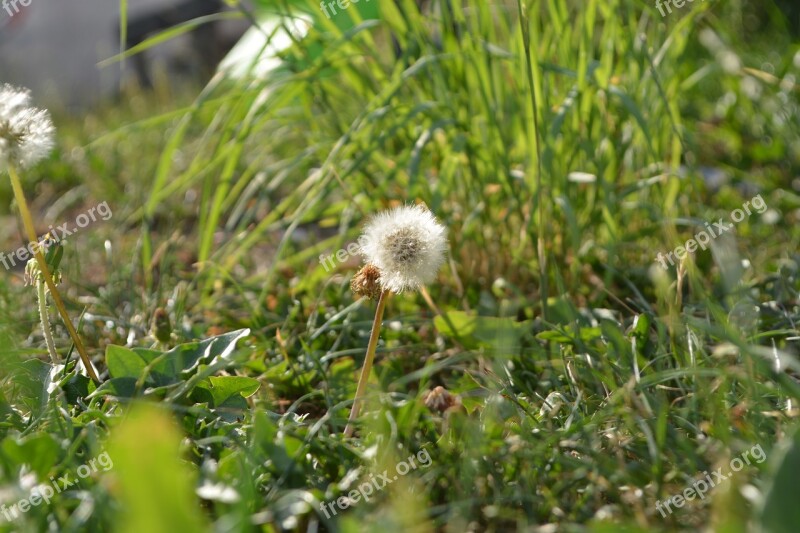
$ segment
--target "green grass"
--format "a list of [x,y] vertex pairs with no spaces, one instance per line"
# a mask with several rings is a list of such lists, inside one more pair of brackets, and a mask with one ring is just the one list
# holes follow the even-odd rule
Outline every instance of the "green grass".
[[[82,117],[62,117],[57,155],[28,176],[28,189],[40,213],[72,191],[75,199],[55,215],[61,221],[107,199],[115,216],[76,235],[62,259],[65,297],[105,382],[98,390],[71,367],[52,374],[37,321],[34,294],[14,275],[0,279],[0,377],[0,500],[9,505],[29,495],[31,474],[46,484],[108,451],[115,467],[88,475],[79,486],[1,526],[5,530],[252,530],[529,531],[550,523],[559,530],[632,531],[693,529],[790,531],[797,522],[790,489],[798,452],[798,277],[800,37],[782,12],[747,2],[694,2],[662,19],[653,4],[630,1],[460,2],[437,14],[420,14],[409,0],[381,2],[379,19],[358,15],[365,2],[328,21],[311,0],[290,3],[317,18],[308,35],[284,53],[280,76],[236,81],[217,79],[194,94],[173,94],[166,85]],[[417,294],[394,296],[388,304],[369,397],[355,440],[342,437],[375,305],[355,301],[348,288],[354,262],[327,273],[318,260],[355,240],[365,219],[389,206],[422,201],[449,227],[450,260],[429,292],[442,317]],[[655,260],[758,193],[769,208],[666,271]],[[655,505],[759,445],[768,460],[751,464],[706,494],[662,518]],[[329,518],[319,508],[425,448],[432,459],[354,507]],[[424,392],[441,385],[458,396],[462,407],[440,414],[423,405]],[[157,343],[150,328],[158,308],[170,317],[171,337]],[[54,333],[62,355],[71,349],[60,325]],[[255,16],[290,7],[261,1]],[[725,182],[712,183],[710,169],[725,172]],[[10,188],[0,183],[0,198],[10,206]],[[575,171],[595,176],[589,182],[575,179]]]

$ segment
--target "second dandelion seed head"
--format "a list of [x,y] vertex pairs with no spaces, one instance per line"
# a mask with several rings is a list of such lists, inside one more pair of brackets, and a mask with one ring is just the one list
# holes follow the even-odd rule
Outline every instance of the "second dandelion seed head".
[[54,137],[55,129],[47,111],[32,106],[29,91],[3,83],[0,87],[0,172],[5,170],[10,165],[25,167],[30,167],[48,156],[54,145]]

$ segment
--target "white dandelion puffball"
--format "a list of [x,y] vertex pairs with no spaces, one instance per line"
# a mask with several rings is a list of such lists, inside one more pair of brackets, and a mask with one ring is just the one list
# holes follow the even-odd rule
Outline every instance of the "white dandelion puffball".
[[32,107],[29,91],[3,83],[0,87],[0,171],[4,171],[9,164],[15,166],[30,167],[49,155],[54,145],[53,137],[55,130],[48,111]]
[[380,271],[379,283],[383,289],[398,293],[408,290],[417,290],[422,286],[433,282],[444,261],[448,246],[446,229],[427,208],[420,206],[403,206],[378,214],[371,219],[359,240],[360,251],[367,263],[376,266]]

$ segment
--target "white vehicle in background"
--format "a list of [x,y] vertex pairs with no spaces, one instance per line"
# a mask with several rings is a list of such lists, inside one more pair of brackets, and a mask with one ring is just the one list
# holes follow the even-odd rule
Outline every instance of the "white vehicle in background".
[[0,81],[28,87],[51,105],[62,105],[69,108],[81,108],[117,94],[122,83],[137,80],[142,85],[148,85],[158,70],[168,72],[171,79],[179,78],[181,74],[206,76],[248,27],[246,20],[227,21],[201,25],[199,30],[169,40],[141,54],[101,67],[100,63],[119,54],[122,48],[128,48],[157,33],[189,19],[208,16],[222,9],[222,0],[128,0],[128,29],[126,43],[120,43],[118,0],[23,0],[9,6],[13,15],[3,8],[0,0]]
[[[0,9],[0,81],[28,87],[50,107],[83,108],[118,94],[123,85],[132,81],[144,87],[151,86],[157,73],[162,72],[171,83],[188,78],[201,81],[208,80],[216,69],[231,77],[280,77],[283,64],[280,54],[306,35],[311,26],[326,18],[323,11],[305,12],[300,8],[292,8],[292,15],[278,15],[277,0],[253,0],[262,16],[250,15],[233,20],[223,0],[127,0],[127,32],[121,37],[119,0],[7,0],[10,11],[20,8],[11,17],[6,10]],[[361,20],[379,17],[379,2],[361,1],[326,22],[345,30],[353,26],[352,15],[358,12]],[[189,21],[198,22],[194,29],[150,46],[145,42],[150,38]],[[429,0],[415,0],[421,9],[431,9]],[[126,50],[134,52],[116,60]],[[299,0],[290,0],[298,4],[309,5]]]

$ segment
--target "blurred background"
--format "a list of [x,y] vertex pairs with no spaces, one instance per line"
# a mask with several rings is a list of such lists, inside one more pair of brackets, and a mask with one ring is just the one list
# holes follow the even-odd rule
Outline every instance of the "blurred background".
[[[241,36],[249,24],[244,20],[234,20],[213,16],[223,10],[223,2],[216,0],[132,0],[127,3],[126,37],[122,38],[120,30],[120,3],[114,0],[31,0],[28,6],[8,0],[0,6],[0,75],[3,81],[28,87],[52,106],[61,106],[74,110],[83,109],[117,95],[126,84],[152,85],[154,77],[160,76],[173,84],[200,83],[208,79],[219,61]],[[206,22],[193,32],[178,36],[126,61],[99,65],[104,61],[119,54],[122,46],[129,48],[158,33],[199,17],[207,17]]]

